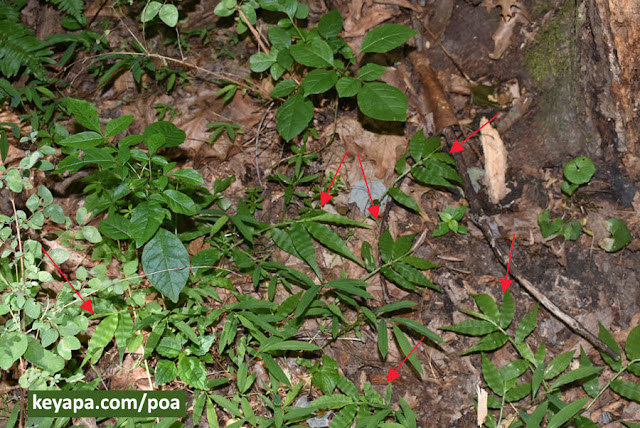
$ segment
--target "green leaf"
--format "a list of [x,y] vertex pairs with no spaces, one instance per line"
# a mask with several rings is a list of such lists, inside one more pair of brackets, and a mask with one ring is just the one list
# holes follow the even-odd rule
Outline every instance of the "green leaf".
[[428,270],[433,269],[438,267],[438,266],[422,258],[413,256],[405,256],[401,258],[400,257],[399,261],[406,264],[422,270]]
[[508,289],[504,295],[502,304],[500,308],[499,317],[499,323],[500,327],[504,329],[508,328],[512,321],[515,311],[515,306],[513,298],[510,291]]
[[273,376],[279,381],[283,383],[288,386],[292,386],[287,376],[281,368],[271,356],[267,354],[262,354],[261,356],[269,373]]
[[322,223],[326,223],[345,226],[353,226],[363,228],[370,228],[370,226],[364,223],[350,219],[341,215],[323,212],[322,214],[311,217],[305,217],[300,220],[307,221],[312,221]]
[[532,397],[534,400],[541,384],[542,384],[545,367],[543,362],[538,365],[534,371],[532,378],[532,382],[531,389],[532,393]]
[[516,343],[522,343],[527,336],[535,329],[537,322],[537,315],[538,305],[537,303],[530,312],[525,315],[517,327],[515,337],[514,339]]
[[567,405],[563,408],[550,419],[547,428],[558,428],[568,421],[580,411],[589,400],[588,398],[583,398]]
[[418,373],[422,375],[423,371],[420,363],[415,352],[414,352],[409,355],[413,348],[409,341],[405,335],[396,324],[392,324],[394,336],[404,356],[408,355],[408,361],[415,369]]
[[404,325],[415,332],[437,343],[446,343],[444,340],[421,323],[417,321],[411,319],[405,318],[393,318],[392,320],[397,323]]
[[71,98],[67,98],[67,108],[79,124],[86,128],[101,134],[102,132],[99,121],[97,108],[92,104],[83,100]]
[[28,345],[24,355],[25,360],[40,368],[49,372],[49,375],[53,375],[65,368],[65,360],[61,357],[43,348],[38,340],[31,340]]
[[299,42],[291,46],[289,50],[291,55],[296,62],[309,67],[320,68],[332,67],[334,65],[333,52],[330,46],[324,41],[320,39],[313,39],[310,44]]
[[306,98],[299,94],[294,94],[286,100],[278,110],[276,114],[276,127],[280,135],[288,142],[304,131],[313,118],[314,108],[312,103]]
[[627,356],[629,360],[640,360],[640,326],[635,326],[631,331],[627,337],[625,347],[625,351]]
[[365,281],[353,279],[337,279],[327,282],[325,285],[325,287],[338,289],[352,295],[360,296],[360,297],[372,299],[374,297],[365,290],[368,285],[369,284]]
[[[608,346],[619,356],[621,355],[621,351],[615,339],[611,333],[599,322],[599,333],[598,338],[604,342]],[[617,361],[610,356],[606,353],[600,350],[600,354],[603,360],[615,371],[619,371],[622,367],[622,363],[619,358]]]
[[364,84],[362,88],[357,95],[357,102],[360,109],[363,114],[377,120],[388,121],[406,121],[406,115],[408,104],[406,97],[399,89],[382,82],[369,82]]
[[305,95],[320,94],[330,90],[336,83],[338,79],[338,74],[333,70],[327,70],[315,69],[317,70],[312,70],[306,75],[301,84],[301,87]]
[[310,288],[304,292],[303,296],[299,299],[298,305],[296,309],[296,318],[304,314],[304,313],[309,306],[315,299],[317,295],[320,291],[322,289],[322,285],[315,285]]
[[142,265],[144,271],[152,285],[159,291],[175,303],[178,301],[180,293],[185,286],[187,282],[189,274],[189,256],[184,246],[177,236],[170,232],[164,229],[159,229],[153,239],[147,243],[143,251],[142,258]]
[[169,207],[173,212],[189,216],[193,216],[197,213],[197,209],[195,203],[190,197],[183,193],[176,190],[167,189],[163,192],[163,196]]
[[413,267],[412,266],[397,262],[394,262],[392,265],[393,269],[404,278],[409,281],[415,284],[433,289],[439,292],[442,290],[436,286],[421,272]]
[[417,33],[417,31],[401,25],[393,24],[387,24],[375,28],[366,35],[361,45],[360,49],[361,53],[369,52],[384,53],[389,51],[402,45]]
[[611,237],[603,239],[599,241],[599,246],[608,252],[616,252],[627,246],[632,240],[632,236],[624,221],[614,218],[609,218],[606,223],[607,230],[611,233]]
[[181,169],[171,172],[170,175],[176,178],[186,184],[192,186],[200,186],[205,182],[199,172],[193,169],[185,168],[187,169]]
[[[502,378],[505,382],[516,379],[526,372],[529,368],[529,364],[526,360],[522,359],[518,359],[509,362],[499,370]],[[531,386],[530,384],[527,391],[531,391]]]
[[504,392],[505,387],[503,379],[495,365],[489,360],[483,352],[481,356],[482,360],[482,374],[488,387],[495,393],[500,396],[504,395],[505,391]]
[[483,336],[490,333],[496,331],[498,327],[494,324],[488,321],[480,320],[466,320],[457,324],[449,326],[441,327],[438,329],[443,330],[452,331],[458,333],[466,335],[475,336]]
[[340,13],[337,9],[333,9],[321,18],[318,24],[318,31],[320,35],[326,39],[332,38],[337,36],[343,29],[343,21],[342,17]]
[[104,141],[104,137],[96,132],[90,131],[80,132],[80,133],[71,135],[58,143],[59,145],[78,149],[85,149],[95,147],[99,145]]
[[[118,322],[115,334],[116,345],[117,345],[120,363],[122,363],[127,344],[133,335],[133,322],[130,315],[128,311],[122,311],[118,313]],[[137,266],[137,259],[136,264]]]
[[417,292],[420,290],[416,286],[399,274],[391,269],[385,267],[381,267],[380,271],[384,276],[387,279],[391,281],[400,287],[408,291],[413,291]]
[[276,59],[273,55],[263,52],[259,52],[254,54],[250,57],[250,67],[251,71],[258,73],[263,72],[270,68],[272,64],[276,63]]
[[353,399],[345,395],[339,394],[330,394],[328,395],[324,395],[317,398],[310,403],[309,404],[308,408],[313,410],[328,409],[338,409],[354,403]]
[[357,412],[358,406],[356,405],[348,405],[341,410],[337,413],[336,413],[331,422],[330,428],[347,428],[351,427],[355,416]]
[[571,371],[559,377],[551,386],[552,391],[559,388],[559,387],[573,382],[579,380],[586,378],[599,372],[602,370],[602,367],[581,367]]
[[277,83],[269,95],[273,98],[285,97],[292,93],[298,86],[298,85],[295,81],[288,79],[282,81]]
[[499,319],[499,312],[498,307],[494,299],[490,295],[486,294],[476,294],[472,296],[480,310],[491,320],[497,323]]
[[640,403],[640,385],[633,382],[622,380],[617,379],[612,381],[610,385],[612,390],[618,394],[626,398]]
[[167,3],[163,5],[159,12],[159,17],[166,25],[170,27],[174,27],[177,25],[179,14],[177,7],[175,5]]
[[261,346],[258,352],[267,352],[271,353],[281,351],[317,351],[322,349],[310,343],[301,341],[280,341],[270,343],[266,346]]
[[360,80],[367,81],[374,81],[378,79],[383,75],[386,70],[386,67],[373,63],[369,63],[360,68],[357,75]]
[[387,263],[391,261],[392,254],[394,245],[394,242],[388,229],[386,229],[380,237],[378,245],[381,260],[385,263]]
[[310,236],[306,230],[298,223],[291,224],[289,234],[294,247],[302,259],[309,265],[320,280],[322,280],[322,276],[316,259],[316,255],[314,246]]
[[163,209],[159,204],[155,202],[146,201],[139,204],[135,209],[130,222],[128,230],[128,234],[136,241],[137,248],[141,246],[151,238],[156,232],[160,226],[164,217]]
[[414,134],[409,143],[409,152],[414,161],[417,162],[431,155],[439,149],[441,142],[439,137],[432,137],[427,139],[422,129]]
[[575,351],[571,351],[559,355],[552,360],[547,367],[544,373],[544,379],[546,380],[553,379],[565,370],[569,365],[573,357]]
[[157,364],[155,370],[155,385],[158,386],[164,385],[174,381],[178,373],[175,363],[171,361],[163,359],[160,359]]
[[105,129],[105,136],[110,137],[114,136],[124,131],[130,126],[133,121],[134,117],[130,115],[125,115],[127,116],[122,116],[111,120],[106,124]]
[[9,333],[4,333],[0,335],[0,368],[5,371],[9,370],[15,361],[16,361],[26,352],[28,345],[28,340],[26,335],[21,332],[11,332]]
[[83,235],[84,239],[91,243],[98,243],[102,241],[102,238],[97,228],[96,227],[87,225],[89,226],[83,226],[81,230]]
[[340,236],[336,232],[321,224],[313,222],[308,222],[304,224],[307,230],[315,239],[328,248],[333,251],[355,262],[361,266],[363,266],[362,261],[357,258],[351,251]]
[[594,163],[590,158],[582,156],[583,157],[578,157],[566,163],[564,167],[564,177],[570,182],[576,184],[584,184],[589,182],[595,173],[596,169]]
[[480,351],[490,351],[501,348],[508,340],[508,336],[500,332],[495,332],[486,336],[480,340],[474,345],[470,348],[462,352],[462,355]]
[[200,390],[208,390],[206,382],[207,376],[207,372],[202,362],[197,357],[192,357],[182,356],[178,361],[178,372],[182,380],[188,385]]
[[272,46],[280,50],[288,48],[291,44],[291,36],[289,32],[282,28],[274,25],[269,25],[268,36],[270,42]]
[[419,213],[421,212],[420,208],[413,198],[405,193],[401,189],[391,187],[388,192],[396,202],[414,211]]
[[336,89],[338,93],[338,96],[342,98],[355,96],[360,90],[363,84],[357,79],[352,77],[342,77],[337,81],[336,85]]
[[363,241],[361,248],[361,255],[367,270],[370,272],[374,270],[376,266],[376,262],[373,253],[373,249],[371,245],[368,241]]
[[105,347],[109,344],[114,337],[118,322],[118,314],[111,314],[102,320],[95,330],[89,341],[88,348],[82,364],[83,365],[90,360],[92,364],[98,361],[103,352]]
[[401,300],[396,302],[385,305],[376,310],[375,313],[379,315],[382,314],[410,308],[415,307],[418,303],[407,300]]
[[388,352],[388,338],[387,323],[382,317],[379,321],[377,329],[378,335],[378,349],[384,361]]
[[148,22],[155,18],[162,6],[162,4],[156,1],[150,1],[147,5],[143,10],[141,14],[141,22],[144,23]]
[[[160,148],[168,148],[178,146],[184,142],[186,138],[186,133],[170,122],[166,121],[158,121],[160,122],[153,123],[146,128],[143,134],[143,140],[152,153],[153,154]],[[161,145],[150,144],[151,138],[157,135],[162,135],[164,139]]]

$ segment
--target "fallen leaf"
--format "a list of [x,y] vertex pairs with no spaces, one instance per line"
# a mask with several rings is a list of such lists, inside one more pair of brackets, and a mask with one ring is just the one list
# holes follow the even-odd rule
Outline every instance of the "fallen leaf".
[[492,203],[496,204],[508,194],[509,190],[506,186],[506,172],[508,167],[506,150],[503,142],[497,130],[491,124],[487,124],[487,119],[483,116],[479,124],[483,126],[480,132],[480,140],[482,144],[485,158],[485,174],[484,179],[487,186],[490,199]]
[[477,395],[477,402],[478,400],[477,409],[477,424],[481,427],[484,423],[488,414],[488,393],[484,389],[479,387],[479,385],[476,385]]

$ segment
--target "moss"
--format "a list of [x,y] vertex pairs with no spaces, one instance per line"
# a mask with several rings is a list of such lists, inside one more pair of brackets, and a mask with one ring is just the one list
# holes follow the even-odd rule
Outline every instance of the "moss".
[[573,35],[573,31],[574,26],[573,19],[573,5],[564,5],[557,13],[547,24],[540,29],[536,38],[529,48],[525,56],[524,64],[529,70],[533,79],[540,82],[549,78],[549,76],[560,76],[572,72],[573,53],[571,40]]

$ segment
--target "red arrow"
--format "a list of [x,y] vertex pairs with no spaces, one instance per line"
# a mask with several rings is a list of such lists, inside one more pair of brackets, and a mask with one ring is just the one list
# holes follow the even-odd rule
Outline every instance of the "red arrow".
[[510,264],[513,250],[513,246],[515,241],[515,234],[514,232],[513,236],[510,253],[509,258],[506,275],[505,278],[500,278],[500,281],[503,292],[506,292],[508,288],[509,288],[513,281],[508,279]]
[[499,112],[492,118],[483,125],[477,130],[467,137],[464,141],[460,142],[456,139],[455,140],[449,153],[454,153],[464,151],[464,149],[462,146],[463,142],[464,143],[472,137],[478,132],[485,126],[487,125],[502,113]]
[[373,205],[373,201],[371,195],[362,164],[359,155],[357,155],[363,174],[364,179],[367,190],[371,203],[372,206],[368,208],[368,211],[372,214],[375,219],[378,219],[380,205]]
[[400,368],[406,361],[409,357],[420,344],[423,340],[425,337],[424,335],[420,340],[413,348],[400,364],[396,370],[391,367],[390,366],[387,379],[387,383],[397,378],[401,377],[401,375],[396,371],[400,369]]
[[85,301],[76,289],[67,278],[61,270],[59,266],[56,264],[48,253],[43,247],[42,249],[47,256],[58,270],[62,276],[72,288],[74,291],[83,302],[83,304],[79,307],[93,314],[93,310],[91,300],[89,299]]
[[321,191],[321,206],[323,206],[334,196],[332,196],[328,193],[330,190],[335,180],[341,166],[347,154],[346,150],[331,183],[326,192]]

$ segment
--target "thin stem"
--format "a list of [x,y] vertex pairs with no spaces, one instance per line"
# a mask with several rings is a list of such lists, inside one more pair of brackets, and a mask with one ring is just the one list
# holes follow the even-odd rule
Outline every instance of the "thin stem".
[[21,255],[20,257],[21,273],[21,280],[24,286],[25,283],[24,268],[24,257],[22,245],[21,241],[20,226],[18,221],[17,212],[13,196],[10,196],[10,201],[12,205],[15,221],[16,228],[16,232],[18,243],[19,251]]
[[620,369],[607,383],[598,393],[592,400],[586,408],[585,411],[588,411],[600,396],[609,388],[611,383],[615,380],[623,373],[627,370],[629,366],[635,363],[640,362],[640,359],[635,360],[631,361]]

